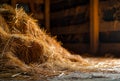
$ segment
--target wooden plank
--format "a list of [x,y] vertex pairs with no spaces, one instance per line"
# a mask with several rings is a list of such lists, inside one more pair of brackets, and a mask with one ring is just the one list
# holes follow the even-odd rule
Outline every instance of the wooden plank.
[[113,31],[111,32],[100,32],[100,36],[99,39],[100,43],[120,43],[120,31]]
[[87,0],[64,0],[62,1],[58,2],[60,3],[51,4],[51,12],[55,12],[67,9],[72,8],[77,6],[84,5],[88,4],[90,2]]
[[51,4],[54,4],[59,3],[64,0],[51,0]]
[[73,53],[80,53],[78,54],[85,53],[89,53],[89,44],[85,43],[78,43],[74,44],[69,43],[65,44],[63,46]]
[[[108,53],[109,54],[114,54],[115,53],[120,54],[120,43],[100,43],[99,48],[99,54],[103,54],[101,55],[106,54]],[[89,53],[89,44],[85,43],[77,43],[73,44],[69,43],[67,43],[63,45],[64,47],[68,49],[68,50],[73,52],[76,53]],[[120,55],[119,54],[119,56],[120,56]]]
[[37,19],[42,20],[44,19],[44,13],[42,13],[36,14],[38,13],[34,14],[34,16],[33,17]]
[[96,53],[98,51],[99,37],[99,21],[98,10],[99,9],[98,5],[99,7],[98,3],[99,5],[99,0],[90,0],[90,48],[92,53]]
[[89,20],[88,16],[86,17],[85,13],[80,13],[82,14],[78,14],[75,16],[68,16],[56,19],[52,19],[51,22],[51,27],[62,27],[72,25],[79,25],[84,24],[88,22],[89,22]]
[[[108,53],[109,54],[114,54],[115,53],[120,54],[120,43],[100,43],[99,52],[102,54]],[[120,56],[120,55],[119,54],[119,56]]]
[[[74,8],[71,8],[64,10],[52,13],[51,14],[51,19],[62,18],[66,16],[75,16],[81,13],[83,13],[89,10],[87,10],[88,8],[88,6],[84,5],[86,6],[78,6]],[[61,14],[63,15],[60,15]]]
[[45,0],[45,28],[48,30],[46,31],[50,31],[50,0]]
[[[34,3],[40,4],[44,4],[44,0],[34,0]],[[33,2],[32,0],[31,2]]]
[[28,0],[11,0],[12,3],[21,2],[25,3],[29,2],[34,3],[42,3],[43,5],[44,1],[45,0],[36,0],[32,1]]
[[16,0],[11,0],[11,5],[14,7],[16,7]]
[[66,44],[67,43],[73,44],[82,43],[89,43],[90,42],[89,37],[89,33],[82,33],[78,34],[63,34],[57,35],[57,39]]
[[77,34],[82,33],[89,32],[89,23],[85,23],[87,24],[76,25],[72,25],[64,27],[59,27],[51,28],[51,31],[52,33],[57,35],[62,34],[75,34],[79,33]]
[[[36,11],[35,6],[37,6],[38,9],[40,6],[39,5],[44,4],[44,0],[34,0],[34,1],[31,1],[29,0],[30,6],[31,6],[32,13],[35,13],[36,14],[36,13],[41,13]],[[42,13],[42,12],[41,12]]]
[[115,31],[120,31],[120,23],[118,22],[116,23],[116,27],[114,27],[115,23],[114,21],[107,22],[103,21],[101,22],[100,23],[100,32],[104,32]]
[[[115,31],[120,31],[120,23],[119,22],[115,23],[116,22],[112,20],[114,19],[111,19],[111,21],[106,21],[102,18],[104,18],[104,14],[103,16],[104,12],[102,12],[107,10],[110,11],[114,9],[113,6],[112,6],[109,4],[110,2],[106,0],[107,1],[100,1],[100,9],[99,7],[100,11],[100,32],[104,32]],[[115,26],[116,24],[116,28]],[[109,15],[110,15],[110,14],[109,13]],[[112,15],[111,14],[111,16],[112,16]]]
[[51,0],[51,4],[61,3],[59,2],[63,1],[65,0],[63,0]]

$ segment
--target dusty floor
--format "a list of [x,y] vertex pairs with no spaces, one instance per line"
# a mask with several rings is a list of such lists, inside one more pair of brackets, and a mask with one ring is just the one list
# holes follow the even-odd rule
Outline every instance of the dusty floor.
[[120,81],[120,74],[118,73],[110,73],[96,72],[86,73],[74,72],[67,75],[64,75],[63,73],[60,75],[50,79],[49,77],[48,81]]
[[[48,74],[44,75],[42,73],[38,75],[39,74],[34,75],[30,73],[22,72],[20,69],[16,68],[17,69],[10,67],[4,68],[0,70],[0,81],[120,81],[120,60],[118,59],[108,59],[98,58],[100,59],[96,58],[88,58],[86,59],[92,63],[94,63],[94,66],[96,63],[96,67],[99,67],[97,71],[94,71],[94,70],[91,72],[85,71],[87,72],[78,71],[80,72],[71,72],[67,73],[69,72],[66,73],[66,71],[64,71],[57,75],[50,76],[46,75]],[[10,70],[7,70],[8,69]]]
[[[61,73],[61,74],[57,76],[49,77],[40,78],[42,76],[40,75],[35,77],[39,77],[39,79],[37,81],[120,81],[120,73],[110,73],[104,72],[106,73],[102,72],[92,72],[88,73],[78,72],[74,72],[67,74]],[[6,77],[5,76],[3,80],[3,78],[1,79],[0,80],[1,81],[34,81],[32,80],[36,81],[36,80],[33,79],[33,76],[31,79],[30,75],[24,74],[25,75],[21,74],[17,73],[19,74],[15,74],[10,77],[12,78],[8,77],[10,78]]]

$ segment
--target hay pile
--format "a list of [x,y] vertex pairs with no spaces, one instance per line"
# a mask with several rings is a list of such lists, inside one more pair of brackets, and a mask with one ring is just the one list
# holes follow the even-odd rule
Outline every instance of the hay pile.
[[[52,75],[54,73],[56,74],[67,70],[74,71],[115,71],[119,72],[120,64],[120,60],[111,58],[110,59],[102,58],[89,58],[83,59],[81,56],[77,55],[73,55],[68,51],[64,48],[63,48],[59,42],[57,42],[55,38],[50,36],[51,35],[46,34],[46,32],[39,27],[36,20],[26,14],[23,10],[24,9],[14,9],[7,5],[3,5],[0,9],[0,71],[2,72],[6,72],[17,73],[18,71],[21,72],[21,71],[35,74],[39,73],[46,76]],[[0,77],[2,73],[0,73]]]
[[39,68],[49,69],[50,71],[65,70],[65,69],[76,70],[80,69],[82,65],[82,69],[83,68],[89,65],[81,56],[77,55],[73,55],[61,46],[59,42],[56,41],[56,39],[48,35],[41,29],[40,28],[36,22],[36,20],[27,15],[23,10],[24,9],[14,9],[7,5],[3,5],[0,9],[0,56],[1,60],[5,62],[4,66],[5,65],[17,66],[18,67],[24,71],[28,71],[32,69],[33,70],[37,69],[37,72]]

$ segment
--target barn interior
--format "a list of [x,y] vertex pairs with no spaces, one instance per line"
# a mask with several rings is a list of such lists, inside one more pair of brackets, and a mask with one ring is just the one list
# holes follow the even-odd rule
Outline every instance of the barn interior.
[[[11,6],[15,9],[21,8],[31,17],[37,20],[37,23],[39,27],[52,37],[53,37],[60,43],[63,48],[68,49],[63,52],[61,52],[66,54],[69,53],[67,51],[78,56],[78,57],[74,56],[68,54],[69,57],[64,57],[63,61],[59,61],[61,62],[65,61],[69,65],[63,66],[66,68],[59,71],[61,72],[54,73],[53,68],[54,67],[52,67],[53,75],[49,75],[52,76],[58,76],[58,77],[51,78],[47,79],[45,78],[50,76],[42,77],[42,81],[70,81],[68,80],[75,81],[93,81],[91,80],[100,81],[119,81],[120,77],[120,64],[119,66],[120,58],[119,60],[120,54],[120,35],[119,37],[120,31],[120,0],[67,0],[33,0],[35,1],[27,0],[0,0],[0,6],[7,4]],[[41,79],[41,77],[35,75],[32,79],[30,79],[31,74],[27,74],[28,71],[23,73],[18,72],[11,75],[6,73],[6,75],[3,74],[3,70],[1,70],[0,76],[1,80],[5,79],[7,76],[7,80],[12,78],[12,80],[16,79],[20,79],[21,81],[21,76],[24,76],[24,79],[29,78],[28,80]],[[52,48],[50,50],[54,50],[58,49],[58,51],[54,52],[59,52],[59,50],[60,46],[53,40],[48,37],[49,42],[54,44],[56,45],[56,49]],[[23,59],[24,55],[19,58],[20,59],[26,63],[24,64],[30,64],[34,62],[36,63],[38,60],[34,57],[35,58],[31,58],[37,60],[31,61],[32,60],[27,61]],[[65,72],[67,67],[71,67],[73,73],[69,74]],[[43,72],[44,73],[40,72],[41,74],[42,75],[52,74],[52,73],[48,71],[48,69]],[[58,66],[62,66],[62,64],[55,64],[50,60],[49,64],[50,63],[57,67],[57,71],[58,69],[57,65]],[[18,66],[21,67],[25,67],[26,69],[26,65],[22,64],[19,62]],[[32,66],[37,70],[40,65],[29,65]],[[66,59],[70,59],[70,64],[76,65],[74,66],[70,66]],[[86,69],[85,67],[89,66],[89,61],[94,64],[92,65]],[[85,57],[85,61],[84,62],[84,58],[80,58],[79,59],[79,55]],[[79,66],[79,62],[81,63],[81,67],[77,67],[75,66]],[[48,67],[43,64],[42,67],[44,68]],[[36,48],[36,49],[32,51],[38,51],[38,48]],[[0,20],[0,24],[2,24],[2,20]],[[8,57],[11,58],[11,57],[8,53]],[[42,60],[41,63],[44,63],[44,60]],[[0,13],[1,15],[2,10],[1,8]],[[44,69],[40,69],[40,71],[41,71]],[[18,63],[18,62],[15,61],[15,63]],[[72,61],[71,63],[71,59],[72,57]],[[78,62],[78,64],[75,63]],[[51,67],[50,66],[49,71]],[[21,50],[24,51],[26,50]],[[24,52],[19,52],[22,53]],[[37,57],[38,53],[36,56]]]
[[119,21],[119,10],[120,6],[119,4],[119,0],[115,0],[114,2],[111,0],[100,0],[95,2],[93,1],[90,2],[89,0],[75,0],[77,1],[69,0],[64,1],[62,0],[54,0],[50,1],[38,0],[34,1],[24,0],[1,0],[0,3],[3,4],[8,4],[14,7],[23,7],[27,14],[32,14],[33,17],[39,21],[38,23],[41,27],[48,31],[52,36],[56,36],[59,42],[63,43],[63,47],[64,47],[70,51],[75,53],[82,54],[89,53],[87,54],[93,55],[95,54],[99,56],[104,55],[107,53],[111,54],[118,57],[120,52],[119,50],[120,46],[119,44],[120,40],[119,33],[120,28],[118,27],[120,26]]

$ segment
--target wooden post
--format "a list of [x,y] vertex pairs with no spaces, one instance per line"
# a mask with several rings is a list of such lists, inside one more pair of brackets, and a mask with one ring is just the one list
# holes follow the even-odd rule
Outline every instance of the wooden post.
[[50,32],[50,0],[45,0],[45,26],[48,32],[49,30]]
[[11,0],[11,3],[14,8],[16,8],[16,6],[17,2],[15,0]]
[[91,53],[96,53],[98,51],[99,39],[99,17],[98,12],[99,4],[99,0],[90,0],[90,49]]

